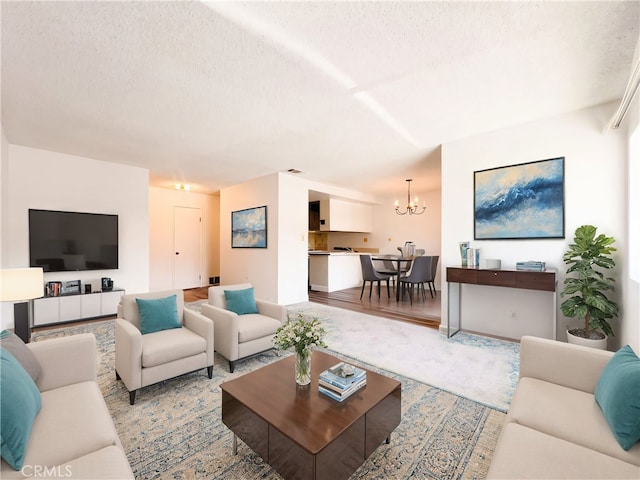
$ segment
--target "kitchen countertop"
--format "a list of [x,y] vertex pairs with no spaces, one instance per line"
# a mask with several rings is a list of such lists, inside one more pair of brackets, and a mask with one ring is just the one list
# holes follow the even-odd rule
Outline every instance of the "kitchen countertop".
[[327,255],[336,256],[355,255],[359,255],[361,254],[357,252],[335,251],[328,251],[314,250],[312,251],[308,251],[309,256],[310,255]]

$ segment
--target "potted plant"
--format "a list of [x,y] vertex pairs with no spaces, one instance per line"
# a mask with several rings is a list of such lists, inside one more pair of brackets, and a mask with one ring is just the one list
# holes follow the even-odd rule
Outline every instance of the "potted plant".
[[616,265],[610,254],[617,249],[612,246],[615,241],[614,237],[608,237],[603,234],[596,235],[596,227],[589,225],[584,225],[577,228],[575,232],[574,243],[570,244],[562,259],[569,267],[566,272],[567,276],[564,282],[565,287],[560,296],[568,297],[561,305],[562,313],[568,317],[576,317],[584,319],[584,327],[567,329],[568,343],[576,343],[606,349],[607,335],[614,335],[612,328],[607,320],[618,316],[619,310],[617,303],[607,298],[604,292],[614,291],[614,279],[606,276],[600,269],[611,269]]

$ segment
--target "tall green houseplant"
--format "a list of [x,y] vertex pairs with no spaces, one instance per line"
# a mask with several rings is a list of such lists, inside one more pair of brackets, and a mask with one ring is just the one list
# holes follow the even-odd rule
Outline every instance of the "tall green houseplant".
[[584,319],[584,327],[570,330],[571,334],[581,337],[594,339],[603,336],[595,330],[601,330],[605,335],[614,336],[612,328],[607,320],[618,316],[619,310],[618,304],[607,298],[604,292],[609,291],[614,291],[614,279],[606,276],[600,269],[612,269],[616,264],[609,254],[617,250],[612,245],[616,239],[601,234],[596,237],[597,228],[591,225],[584,225],[576,228],[574,242],[570,244],[563,257],[564,264],[570,265],[566,272],[567,276],[564,282],[565,287],[560,296],[568,298],[560,305],[564,316]]

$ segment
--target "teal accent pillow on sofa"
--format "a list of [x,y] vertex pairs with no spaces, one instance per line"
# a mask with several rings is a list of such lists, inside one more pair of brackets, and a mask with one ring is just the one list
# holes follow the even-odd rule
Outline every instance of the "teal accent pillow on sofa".
[[41,407],[41,396],[37,387],[29,374],[12,354],[4,348],[0,348],[0,402],[0,453],[3,459],[15,470],[19,470],[23,467],[25,451],[34,421]]
[[143,335],[159,331],[182,327],[180,321],[177,311],[176,294],[168,297],[153,299],[146,299],[136,298],[136,302],[140,313],[140,330]]
[[640,440],[640,360],[628,344],[615,353],[604,369],[598,381],[595,391],[595,398],[603,413],[617,441],[624,450],[629,450],[634,444]]
[[226,309],[234,312],[239,315],[248,314],[259,313],[257,307],[254,295],[254,287],[241,290],[226,290],[224,291],[226,303]]

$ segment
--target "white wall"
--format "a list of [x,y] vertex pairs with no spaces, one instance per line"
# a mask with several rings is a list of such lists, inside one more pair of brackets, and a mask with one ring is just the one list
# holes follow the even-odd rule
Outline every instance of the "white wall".
[[149,291],[170,289],[174,288],[174,272],[173,267],[175,259],[174,236],[174,207],[180,207],[199,208],[202,213],[202,256],[200,268],[201,286],[209,285],[209,277],[220,276],[219,251],[219,231],[220,223],[219,210],[220,198],[217,196],[165,188],[151,187],[149,191],[149,225],[150,239],[149,243],[150,259],[149,268],[150,276]]
[[[460,265],[458,242],[470,240],[473,246],[481,248],[484,257],[502,259],[502,268],[515,268],[515,262],[522,260],[541,260],[558,269],[557,339],[564,340],[567,325],[575,325],[578,320],[563,318],[559,307],[565,267],[562,261],[562,255],[578,226],[589,223],[598,227],[599,232],[615,237],[618,250],[615,259],[619,265],[626,256],[625,179],[625,165],[626,153],[624,133],[615,131],[603,132],[603,128],[615,109],[615,103],[602,106],[477,136],[444,145],[442,151],[442,262],[444,267]],[[565,156],[565,240],[473,241],[473,171],[551,158]],[[521,329],[538,328],[540,324],[549,325],[551,310],[528,291],[502,288],[464,287],[465,298],[463,306],[463,328],[499,334],[517,323]],[[614,348],[622,342],[631,342],[617,320],[611,322],[618,335],[610,341],[609,348]],[[620,266],[615,272],[619,288],[614,297],[619,302],[624,293]],[[447,291],[443,288],[442,324],[447,322]],[[637,322],[637,318],[625,318],[624,321]],[[516,319],[510,317],[515,311]]]
[[[114,281],[114,285],[131,292],[148,290],[149,280],[148,170],[144,169],[9,144],[8,152],[8,164],[2,175],[2,189],[8,204],[2,206],[5,223],[2,230],[3,254],[1,267],[10,268],[25,267],[29,265],[28,208],[119,214],[119,270],[45,273],[45,281],[81,279],[83,283],[91,283],[95,290],[100,289],[100,277],[109,275]],[[13,321],[2,316],[2,328],[12,327]]]
[[[395,197],[389,197],[381,198],[378,204],[373,205],[373,228],[371,233],[358,233],[332,232],[328,233],[328,248],[332,250],[334,246],[378,248],[380,254],[398,254],[397,247],[404,245],[405,241],[413,241],[417,248],[425,249],[426,255],[440,255],[441,247],[441,190],[421,191],[412,191],[412,196],[418,195],[421,204],[424,199],[427,205],[427,210],[421,215],[405,215],[401,216],[395,213],[394,207]],[[439,261],[436,282],[437,290],[440,290],[441,266]]]
[[[627,164],[627,203],[628,243],[630,252],[625,263],[625,274],[623,280],[623,289],[624,293],[622,306],[624,318],[629,321],[621,322],[619,335],[621,340],[621,345],[630,344],[636,353],[640,353],[640,95],[636,94],[635,100],[622,125],[627,130],[629,139],[629,152]],[[635,51],[635,63],[640,57],[640,40]]]
[[[5,179],[7,178],[8,166],[8,153],[9,145],[4,134],[4,130],[0,127],[1,138],[0,163],[0,231],[7,231],[9,227],[6,220],[7,216],[5,214],[9,204],[8,195],[8,189],[4,187]],[[3,259],[7,252],[5,251],[7,243],[3,241],[3,235],[0,235],[0,265],[4,264]]]
[[279,185],[278,234],[278,274],[277,278],[279,303],[290,304],[308,300],[308,191],[307,182],[292,175],[281,173],[278,176]]
[[[225,285],[250,282],[255,290],[256,297],[271,301],[279,301],[278,290],[278,229],[279,207],[278,174],[259,178],[237,185],[222,189],[220,193],[220,268],[221,284]],[[267,248],[231,248],[231,211],[267,205]]]
[[[0,158],[0,267],[4,266],[4,259],[7,256],[6,251],[8,243],[4,241],[4,237],[1,233],[9,230],[6,213],[9,204],[8,197],[8,191],[5,187],[5,179],[7,178],[8,164],[8,150],[9,146],[4,133],[4,130],[0,124],[1,141]],[[0,328],[4,329],[9,324],[13,325],[13,303],[5,302],[0,302]]]
[[[256,290],[256,296],[283,304],[291,304],[308,300],[308,202],[310,190],[341,198],[370,203],[374,203],[376,199],[370,195],[341,188],[309,181],[286,173],[276,173],[221,190],[220,201],[220,254],[221,284],[251,282]],[[231,248],[231,212],[267,204],[267,249]]]

